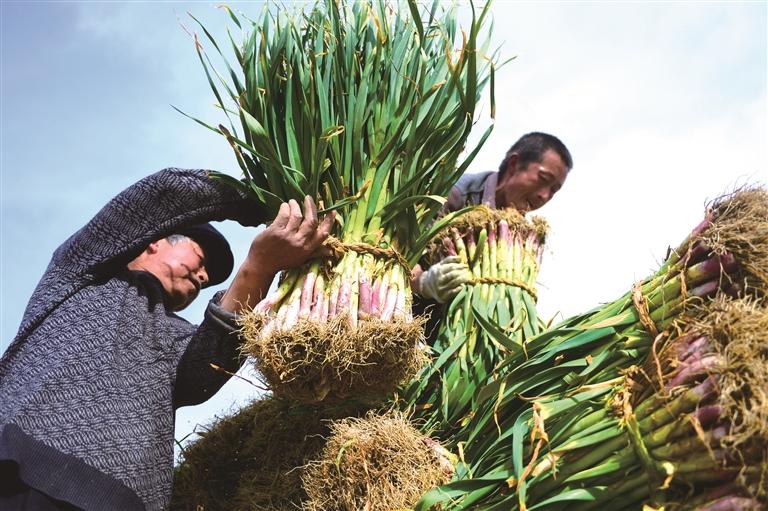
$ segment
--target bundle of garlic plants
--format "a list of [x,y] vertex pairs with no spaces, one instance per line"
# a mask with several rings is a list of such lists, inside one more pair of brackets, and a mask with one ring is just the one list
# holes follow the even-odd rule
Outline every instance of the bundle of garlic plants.
[[241,49],[230,34],[227,42],[238,64],[232,67],[211,33],[200,25],[216,52],[223,58],[227,72],[219,74],[201,44],[197,45],[200,60],[228,124],[215,126],[194,119],[227,139],[245,176],[242,181],[220,173],[218,177],[254,196],[274,217],[282,202],[312,196],[320,206],[321,212],[337,211],[333,236],[326,244],[332,254],[316,258],[306,266],[282,273],[278,290],[258,303],[244,321],[245,352],[253,356],[272,391],[311,402],[336,397],[386,393],[418,371],[426,357],[416,348],[423,334],[420,320],[411,315],[410,270],[434,234],[452,218],[435,220],[448,192],[490,134],[489,125],[476,147],[464,152],[482,90],[490,83],[491,113],[493,117],[493,79],[496,57],[488,52],[487,4],[480,13],[473,10],[468,27],[459,30],[456,10],[437,1],[426,8],[411,0],[401,4],[375,0],[349,2],[328,0],[298,13],[268,5],[256,21],[227,9],[233,22],[246,36]]
[[[706,211],[705,218],[669,256],[656,273],[638,283],[624,296],[567,320],[537,336],[498,366],[503,375],[477,391],[476,413],[465,427],[464,463],[452,483],[428,492],[414,509],[555,509],[639,509],[659,490],[687,493],[695,483],[729,483],[739,473],[748,498],[766,498],[764,493],[751,489],[765,482],[765,454],[743,452],[721,443],[719,426],[726,425],[734,443],[765,444],[764,397],[751,398],[750,388],[764,389],[765,373],[760,337],[752,334],[765,324],[762,309],[749,313],[750,305],[735,305],[734,298],[764,302],[768,288],[768,191],[753,185],[716,199]],[[691,349],[690,359],[682,357],[688,338],[684,334],[709,337]],[[688,436],[696,448],[681,454],[681,447],[672,441]],[[742,418],[745,408],[758,415],[745,426]],[[754,376],[744,370],[744,360],[754,359]],[[728,358],[728,348],[753,351]],[[727,322],[734,323],[727,336],[717,334]],[[742,494],[725,487],[724,494],[739,499]],[[745,393],[741,397],[723,391],[737,387]],[[723,459],[724,452],[743,460]],[[702,461],[716,451],[710,465]],[[724,425],[729,414],[736,420]],[[725,386],[715,392],[714,384]]]
[[436,261],[448,256],[457,256],[468,265],[473,277],[445,308],[435,341],[430,347],[434,360],[401,392],[402,406],[411,409],[411,418],[434,436],[453,448],[462,438],[463,427],[472,417],[477,405],[477,390],[503,374],[497,367],[508,355],[524,349],[527,341],[544,330],[544,325],[536,310],[536,282],[543,252],[548,225],[542,217],[526,218],[515,209],[492,209],[481,206],[457,219],[430,244],[429,259]]

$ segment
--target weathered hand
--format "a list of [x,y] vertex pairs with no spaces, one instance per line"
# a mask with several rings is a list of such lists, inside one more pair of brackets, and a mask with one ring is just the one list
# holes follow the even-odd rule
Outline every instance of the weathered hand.
[[422,296],[436,300],[440,303],[444,303],[452,299],[460,291],[461,286],[472,279],[472,275],[467,264],[462,262],[459,256],[450,256],[433,265],[419,276],[418,283],[416,291]]
[[256,236],[251,245],[248,258],[263,271],[276,273],[282,270],[299,266],[308,260],[312,254],[316,251],[330,234],[336,212],[332,212],[319,221],[315,204],[311,196],[306,196],[304,200],[304,212],[303,216],[298,203],[292,199],[282,204],[274,221],[263,231]]

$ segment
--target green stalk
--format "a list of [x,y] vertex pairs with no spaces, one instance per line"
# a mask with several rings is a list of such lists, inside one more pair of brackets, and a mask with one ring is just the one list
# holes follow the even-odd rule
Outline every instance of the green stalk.
[[372,188],[371,195],[376,194],[377,197],[373,214],[368,226],[368,234],[372,239],[367,240],[368,243],[372,243],[377,240],[382,223],[381,212],[388,199],[388,194],[385,188],[380,189],[377,193],[375,186]]
[[626,478],[618,484],[609,486],[599,499],[583,504],[575,506],[574,511],[592,511],[596,509],[609,509],[614,510],[623,509],[629,504],[631,504],[647,496],[648,492],[649,479],[647,472],[641,471]]
[[366,220],[368,207],[368,203],[370,198],[371,190],[370,183],[374,180],[375,168],[369,167],[365,172],[362,183],[363,185],[368,187],[365,193],[355,206],[355,221],[352,226],[351,235],[351,239],[355,241],[362,241],[364,233],[366,232]]
[[706,431],[702,440],[698,435],[688,438],[684,438],[677,442],[664,444],[655,448],[651,452],[652,456],[657,459],[668,460],[679,459],[686,455],[696,450],[705,449],[709,446],[715,443],[717,433],[713,431]]
[[492,243],[489,243],[489,259],[488,263],[489,272],[488,276],[493,278],[497,278],[499,274],[498,255],[498,237],[495,225],[491,224],[488,229],[494,229],[494,234]]
[[469,260],[469,256],[467,250],[467,248],[462,237],[458,233],[459,232],[454,229],[451,231],[453,239],[457,252],[463,262],[468,264]]
[[477,237],[475,251],[469,264],[470,268],[479,268],[479,276],[483,276],[482,266],[482,258],[487,245],[487,232],[485,228],[482,228],[479,232]]
[[564,438],[568,438],[577,433],[604,421],[608,413],[605,408],[600,408],[587,415],[558,435]]

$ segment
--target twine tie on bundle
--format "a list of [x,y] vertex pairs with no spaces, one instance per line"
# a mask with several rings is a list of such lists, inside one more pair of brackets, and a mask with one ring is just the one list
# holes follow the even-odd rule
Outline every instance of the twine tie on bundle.
[[502,284],[517,287],[525,291],[533,298],[535,303],[537,300],[537,294],[536,289],[517,279],[509,279],[490,277],[478,277],[480,278],[475,278],[469,281],[470,284],[481,284],[485,283],[492,284]]
[[630,389],[633,382],[632,375],[641,371],[637,366],[632,366],[625,373],[626,382],[623,389],[615,396],[621,406],[619,410],[621,417],[621,422],[627,434],[631,446],[640,461],[643,468],[652,480],[662,481],[657,490],[662,490],[668,488],[674,476],[675,468],[673,464],[668,461],[658,460],[653,457],[643,439],[642,433],[631,403],[631,394]]
[[636,282],[633,286],[632,293],[632,297],[633,303],[638,313],[640,321],[648,332],[655,338],[660,334],[650,315],[647,300],[642,293],[642,286],[640,282]]
[[350,243],[344,242],[334,237],[328,237],[322,246],[331,250],[333,257],[340,258],[345,252],[353,251],[363,255],[368,254],[378,258],[393,260],[396,262],[410,273],[411,269],[409,263],[405,257],[392,247],[386,248],[382,248],[365,243]]

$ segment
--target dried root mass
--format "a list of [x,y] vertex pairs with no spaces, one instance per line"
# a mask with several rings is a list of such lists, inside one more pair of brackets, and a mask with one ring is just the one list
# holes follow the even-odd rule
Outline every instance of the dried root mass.
[[175,471],[171,510],[237,511],[256,510],[283,511],[296,510],[306,496],[301,485],[301,468],[321,451],[329,429],[329,420],[344,417],[357,410],[298,406],[272,397],[255,401],[231,416],[220,418],[183,451],[181,461]]
[[380,416],[369,414],[364,418],[351,418],[335,422],[331,427],[332,433],[319,459],[308,466],[302,478],[308,498],[303,507],[304,511],[356,511],[360,510],[377,511],[412,508],[418,500],[427,490],[445,483],[451,478],[445,467],[445,460],[429,439],[415,430],[401,414]]
[[289,330],[272,330],[268,335],[261,335],[264,316],[258,313],[250,313],[243,318],[244,352],[254,357],[256,367],[263,375],[274,394],[304,402],[335,401],[347,398],[374,399],[382,397],[396,388],[398,384],[413,377],[429,359],[420,345],[423,337],[423,323],[422,319],[384,321],[373,319],[362,322],[352,329],[343,316],[323,323],[301,319]]
[[713,220],[709,226],[704,230],[699,238],[700,243],[709,248],[718,255],[729,253],[733,255],[745,271],[745,279],[748,289],[759,296],[763,296],[768,288],[768,190],[756,187],[755,188],[743,189],[715,200],[710,206],[710,215]]

